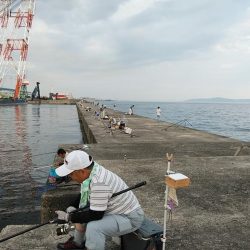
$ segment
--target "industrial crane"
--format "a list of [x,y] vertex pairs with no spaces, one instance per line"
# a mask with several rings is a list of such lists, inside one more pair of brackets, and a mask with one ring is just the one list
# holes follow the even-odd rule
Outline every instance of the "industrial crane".
[[34,98],[41,99],[40,94],[40,86],[39,88],[40,83],[38,82],[37,81],[36,86],[33,91],[31,96],[32,100],[36,99]]
[[21,93],[26,90],[28,83],[29,82],[25,79],[26,75],[26,67],[27,57],[29,45],[29,36],[32,25],[34,15],[35,7],[35,0],[0,0],[0,87],[5,86],[13,86],[15,82],[14,97],[13,95],[14,100],[22,98]]

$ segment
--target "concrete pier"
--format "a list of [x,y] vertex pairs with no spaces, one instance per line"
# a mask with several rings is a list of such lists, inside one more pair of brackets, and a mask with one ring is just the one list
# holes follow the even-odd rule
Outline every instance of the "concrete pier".
[[[111,109],[106,109],[106,114],[110,117],[125,121],[126,125],[132,129],[132,134],[127,134],[122,130],[109,127],[109,121],[101,119],[95,115],[95,111],[99,111],[96,106],[86,103],[78,103],[77,107],[81,125],[88,145],[60,145],[69,150],[84,148],[94,159],[119,175],[130,185],[146,180],[148,184],[134,191],[148,217],[163,225],[163,207],[165,186],[164,182],[167,166],[166,153],[174,153],[174,160],[171,166],[172,170],[187,175],[191,180],[191,185],[187,188],[177,190],[179,206],[174,210],[172,220],[168,221],[168,234],[167,249],[249,249],[250,243],[250,226],[249,222],[250,206],[250,148],[250,144],[229,138],[179,126],[135,115],[131,116]],[[55,236],[55,225],[49,225],[42,228],[0,244],[0,249],[55,249],[56,242],[66,240]],[[54,210],[66,207],[65,196],[69,197],[76,194],[78,187],[69,188],[65,187],[56,190],[52,190],[43,195],[41,216],[43,223],[54,216]],[[7,226],[1,233],[1,238],[21,229],[15,226]],[[108,240],[106,249],[113,250],[120,248]]]

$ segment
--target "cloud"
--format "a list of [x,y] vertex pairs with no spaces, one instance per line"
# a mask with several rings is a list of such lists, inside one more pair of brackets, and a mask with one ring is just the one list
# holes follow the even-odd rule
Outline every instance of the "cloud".
[[[170,60],[174,60],[184,56],[189,56],[192,51],[206,50],[215,43],[222,37],[225,30],[234,19],[231,15],[225,16],[221,15],[222,10],[230,12],[233,11],[233,5],[227,4],[228,5],[217,4],[217,11],[214,10],[215,1],[189,1],[188,5],[184,0],[180,5],[179,1],[134,0],[128,1],[111,1],[111,4],[107,4],[110,9],[101,7],[106,4],[97,4],[101,1],[83,1],[85,2],[73,1],[76,5],[68,4],[67,13],[58,2],[54,1],[55,16],[56,22],[52,22],[49,15],[49,26],[65,32],[57,41],[58,44],[69,45],[67,49],[69,50],[73,47],[89,59],[87,54],[93,50],[93,43],[99,44],[99,59],[104,62],[103,56],[107,58],[107,50],[116,56],[113,61],[115,66],[127,67],[129,65],[139,65]],[[56,9],[58,5],[62,8]],[[233,16],[238,16],[236,12]],[[101,47],[104,50],[102,54]],[[60,14],[61,18],[57,18]]]
[[118,10],[111,16],[111,20],[114,21],[122,21],[128,19],[137,15],[152,7],[157,2],[154,0],[130,0],[126,2],[125,2],[119,6]]
[[250,10],[249,8],[245,17],[241,22],[237,23],[229,28],[225,34],[224,39],[219,43],[215,45],[215,50],[216,50],[221,53],[230,54],[234,53],[241,54],[249,54],[250,52],[250,29],[249,31],[250,23]]
[[[249,1],[185,0],[111,0],[107,1],[91,0],[72,0],[52,0],[50,1],[38,1],[36,14],[31,32],[31,40],[29,54],[29,58],[32,69],[28,72],[31,79],[42,78],[41,87],[46,92],[52,82],[60,89],[67,89],[75,95],[88,95],[109,98],[111,94],[122,99],[134,98],[139,99],[173,99],[192,98],[192,94],[196,96],[202,96],[205,89],[207,95],[214,92],[219,83],[223,88],[228,85],[232,88],[231,95],[235,94],[233,83],[238,78],[244,83],[250,80],[245,70],[249,67]],[[192,88],[192,93],[187,90]],[[172,94],[168,92],[170,87]],[[228,72],[232,69],[236,71]],[[245,97],[245,92],[241,94]]]

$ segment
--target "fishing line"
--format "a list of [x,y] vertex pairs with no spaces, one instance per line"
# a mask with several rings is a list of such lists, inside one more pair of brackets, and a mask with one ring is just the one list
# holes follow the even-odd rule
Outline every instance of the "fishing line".
[[[75,148],[71,149],[73,150],[85,150],[89,148],[89,146],[84,144],[85,145]],[[49,152],[38,154],[31,155],[33,156],[31,157],[35,156],[39,156],[49,154],[57,153],[57,151],[51,151],[53,152]]]
[[50,152],[38,154],[31,155],[33,156],[31,157],[35,156],[39,156],[43,155],[56,153],[58,151],[52,151],[54,152]]
[[50,168],[54,166],[52,165],[49,165],[45,166],[33,166],[33,170],[41,169],[46,168]]

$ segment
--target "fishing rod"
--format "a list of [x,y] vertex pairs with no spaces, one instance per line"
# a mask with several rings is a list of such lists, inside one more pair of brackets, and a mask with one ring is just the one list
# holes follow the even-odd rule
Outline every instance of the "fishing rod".
[[54,166],[52,165],[38,166],[34,165],[36,166],[32,166],[33,170],[37,170],[45,168],[50,168]]
[[191,126],[193,125],[186,119],[182,120],[181,120],[175,123],[174,123],[163,130],[166,130],[171,127],[179,127],[183,125],[184,125],[185,128],[187,124]]
[[56,186],[56,188],[65,188],[77,186],[80,186],[80,184],[70,184],[70,185]]
[[55,221],[51,220],[53,221],[51,221],[37,225],[27,229],[18,233],[12,235],[0,240],[0,244],[1,243],[15,237],[30,231],[46,225],[48,224],[55,223],[57,222]]
[[35,156],[39,156],[43,155],[56,153],[56,151],[52,151],[54,152],[49,152],[38,154],[31,155],[33,156],[31,157]]
[[139,183],[138,183],[133,186],[132,186],[128,188],[113,194],[111,197],[112,198],[113,198],[121,194],[131,190],[134,189],[135,189],[147,184],[146,181],[144,181]]
[[[46,225],[60,222],[62,221],[57,218],[55,218],[49,221],[32,227],[20,232],[7,237],[0,240],[0,244],[1,243],[10,239],[16,237],[25,233],[33,230]],[[138,183],[128,188],[113,194],[111,197],[112,198],[126,192],[136,188],[140,187],[144,185],[146,185],[146,181],[145,181]],[[74,213],[82,210],[82,208],[79,208],[72,212]],[[84,207],[85,210],[88,207]]]
[[191,126],[193,125],[186,119],[185,118],[185,123],[189,123],[187,124]]

